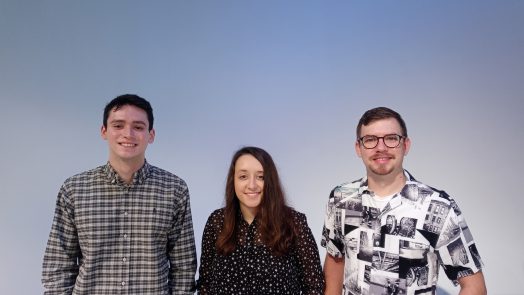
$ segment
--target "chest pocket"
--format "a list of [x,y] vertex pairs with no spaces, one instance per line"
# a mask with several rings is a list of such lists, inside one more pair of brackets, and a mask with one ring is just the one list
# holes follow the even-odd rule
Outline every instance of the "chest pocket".
[[171,227],[173,215],[171,208],[166,206],[162,204],[151,204],[138,208],[139,215],[138,213],[135,220],[136,228],[139,233],[146,237],[157,240],[162,240],[166,239],[168,233]]

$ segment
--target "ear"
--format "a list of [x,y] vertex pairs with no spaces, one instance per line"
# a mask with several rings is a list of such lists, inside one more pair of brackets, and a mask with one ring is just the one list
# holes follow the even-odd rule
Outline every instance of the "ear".
[[154,142],[155,135],[156,133],[155,134],[155,130],[153,127],[153,130],[152,128],[150,132],[149,130],[149,134],[150,136],[148,142],[150,144]]
[[404,155],[405,157],[408,153],[410,149],[411,143],[411,141],[409,137],[406,137],[404,140],[403,144],[404,146]]
[[107,129],[103,124],[101,127],[101,137],[105,140],[107,140]]
[[355,142],[355,149],[356,153],[359,158],[362,158],[361,147],[360,143],[357,139]]

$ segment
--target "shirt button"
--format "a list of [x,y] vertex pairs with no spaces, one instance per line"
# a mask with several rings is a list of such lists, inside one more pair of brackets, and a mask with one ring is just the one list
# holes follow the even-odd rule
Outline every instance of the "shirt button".
[[125,210],[124,215],[127,216],[128,214],[127,210],[126,212]]
[[127,234],[124,234],[123,237],[126,238],[127,238]]
[[123,286],[125,286],[126,282],[125,284],[125,281],[122,281],[121,284]]
[[125,256],[122,260],[124,262],[128,261],[127,260]]
[[379,241],[376,241],[375,244],[377,246],[379,246]]

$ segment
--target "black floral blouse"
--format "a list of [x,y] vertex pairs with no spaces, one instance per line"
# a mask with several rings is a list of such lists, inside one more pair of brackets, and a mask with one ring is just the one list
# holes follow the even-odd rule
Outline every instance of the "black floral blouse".
[[324,282],[317,245],[307,223],[306,216],[302,213],[292,210],[292,214],[299,231],[294,245],[288,254],[279,257],[272,255],[268,247],[264,246],[257,231],[257,218],[250,225],[243,220],[239,226],[236,249],[227,256],[219,255],[216,251],[215,242],[223,226],[224,214],[223,208],[213,212],[209,217],[204,230],[202,242],[201,264],[199,271],[199,280],[198,284],[199,294],[323,294]]

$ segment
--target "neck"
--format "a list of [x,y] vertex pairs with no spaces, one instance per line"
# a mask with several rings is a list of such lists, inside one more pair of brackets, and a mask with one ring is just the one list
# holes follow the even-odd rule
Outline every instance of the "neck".
[[388,196],[397,193],[405,186],[406,180],[403,170],[399,171],[401,172],[390,175],[379,175],[368,173],[368,186],[371,191],[373,191],[376,196]]
[[248,208],[245,208],[241,207],[241,212],[244,220],[249,224],[251,224],[253,221],[256,215],[256,210]]
[[138,171],[144,164],[145,162],[145,158],[140,161],[120,161],[112,159],[109,159],[109,162],[112,168],[116,171],[119,176],[125,183],[130,184],[131,184],[132,180],[133,180],[133,176],[137,170]]

